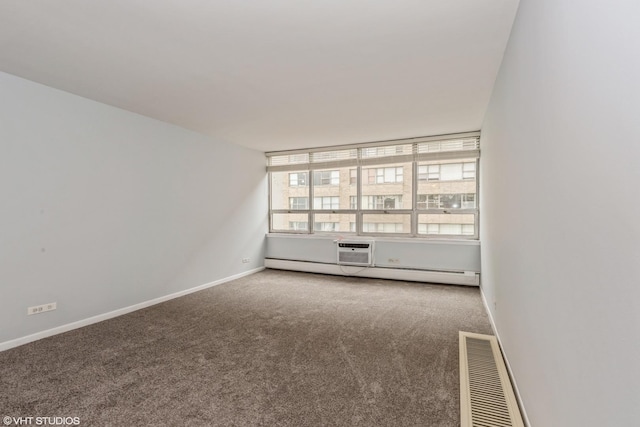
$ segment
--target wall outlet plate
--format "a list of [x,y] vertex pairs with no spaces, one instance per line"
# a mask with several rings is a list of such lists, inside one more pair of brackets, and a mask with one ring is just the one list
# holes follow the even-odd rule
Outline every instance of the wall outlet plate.
[[28,307],[27,312],[28,315],[38,314],[58,309],[57,308],[57,303],[55,302],[51,302],[53,303],[49,303],[37,306]]

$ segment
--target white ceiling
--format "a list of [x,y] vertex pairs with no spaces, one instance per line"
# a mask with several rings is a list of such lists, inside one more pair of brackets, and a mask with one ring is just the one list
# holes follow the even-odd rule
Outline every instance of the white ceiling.
[[519,0],[89,0],[1,0],[0,5],[0,70],[66,91],[262,151],[332,145],[468,131],[480,129]]

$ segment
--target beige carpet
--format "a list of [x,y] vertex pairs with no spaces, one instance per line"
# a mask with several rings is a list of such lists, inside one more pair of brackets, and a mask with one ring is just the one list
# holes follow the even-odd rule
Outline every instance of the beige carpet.
[[0,353],[0,416],[46,416],[79,417],[81,426],[191,425],[196,426],[459,426],[458,330],[492,333],[477,288],[340,277],[267,270],[253,275],[133,313]]

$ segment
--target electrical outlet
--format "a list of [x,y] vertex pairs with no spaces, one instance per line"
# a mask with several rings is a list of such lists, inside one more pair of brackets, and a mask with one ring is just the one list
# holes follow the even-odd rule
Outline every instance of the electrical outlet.
[[392,264],[399,264],[400,262],[401,261],[397,258],[388,258],[388,262]]
[[249,263],[250,261],[250,259],[248,258],[243,258],[242,261],[242,263]]
[[55,302],[51,302],[53,303],[49,303],[37,306],[28,307],[27,312],[28,316],[29,315],[37,314],[49,311],[56,310],[57,308],[57,303]]

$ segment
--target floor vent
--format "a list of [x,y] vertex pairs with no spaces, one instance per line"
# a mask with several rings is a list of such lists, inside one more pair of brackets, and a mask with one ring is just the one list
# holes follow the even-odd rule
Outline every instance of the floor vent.
[[461,411],[461,427],[525,427],[522,419],[503,359],[495,336],[477,334],[459,331],[460,344],[460,389]]

